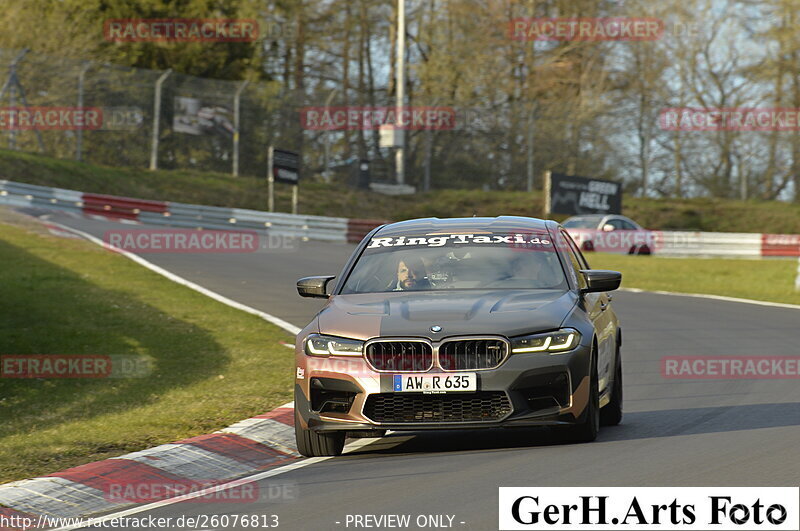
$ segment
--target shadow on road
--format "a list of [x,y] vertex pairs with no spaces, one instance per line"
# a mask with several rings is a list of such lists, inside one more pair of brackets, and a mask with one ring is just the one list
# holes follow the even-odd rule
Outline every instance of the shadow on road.
[[[680,409],[630,413],[626,414],[620,426],[602,428],[597,441],[606,443],[618,441],[740,431],[800,425],[800,402]],[[556,431],[548,428],[515,428],[509,429],[432,431],[394,433],[376,442],[347,454],[353,457],[370,455],[420,453],[483,451],[538,447],[567,444]]]

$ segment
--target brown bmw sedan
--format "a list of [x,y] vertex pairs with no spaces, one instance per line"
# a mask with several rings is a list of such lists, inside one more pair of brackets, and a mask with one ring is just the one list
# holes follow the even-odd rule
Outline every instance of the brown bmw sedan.
[[376,227],[355,249],[330,293],[327,286],[336,276],[317,276],[300,279],[296,285],[301,296],[326,298],[329,302],[296,337],[295,426],[298,450],[305,456],[340,455],[347,434],[382,434],[387,430],[459,429],[524,426],[554,426],[574,441],[594,441],[601,424],[619,424],[622,414],[621,329],[608,292],[620,287],[620,272],[592,270],[565,230],[554,221],[505,216],[493,218],[418,219]]

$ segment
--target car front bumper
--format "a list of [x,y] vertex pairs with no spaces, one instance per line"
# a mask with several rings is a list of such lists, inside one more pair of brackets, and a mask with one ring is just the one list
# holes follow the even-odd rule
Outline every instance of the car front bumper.
[[[591,346],[580,345],[569,352],[555,354],[541,353],[511,354],[499,367],[474,371],[477,375],[478,391],[445,394],[395,393],[392,389],[392,372],[376,372],[360,357],[313,357],[301,352],[296,352],[295,407],[301,427],[318,431],[337,431],[465,429],[524,426],[568,425],[581,421],[589,398]],[[433,369],[429,372],[438,374],[444,371]]]

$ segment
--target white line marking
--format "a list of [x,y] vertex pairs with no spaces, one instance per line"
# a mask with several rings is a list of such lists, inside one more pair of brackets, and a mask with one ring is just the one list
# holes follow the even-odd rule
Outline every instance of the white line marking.
[[370,445],[382,439],[381,437],[371,437],[367,438],[360,438],[347,444],[345,448],[348,451],[343,454],[349,453]]
[[636,288],[619,288],[619,291],[623,291],[637,293],[650,293],[662,295],[703,298],[730,302],[734,302],[773,307],[796,309],[800,309],[800,305],[764,301],[707,294],[698,294],[662,291],[645,290]]
[[187,287],[226,305],[257,316],[283,329],[293,335],[297,335],[302,329],[277,317],[240,303],[183,278],[156,265],[135,254],[113,246],[85,232],[49,220],[48,222],[62,229],[82,237],[91,242],[122,255],[145,267],[150,270],[167,278],[172,281]]
[[[258,481],[292,471],[333,458],[334,457],[315,457],[301,459],[294,463],[234,480],[189,494],[158,501],[98,517],[87,517],[83,524],[74,524],[53,529],[50,531],[69,531],[86,527],[89,520],[96,528],[96,524],[174,504],[210,494],[214,494],[238,486]],[[345,447],[346,454],[382,440],[384,438],[366,438],[348,443]],[[407,440],[411,437],[403,437],[400,442]]]
[[[293,335],[298,334],[301,329],[279,318],[237,302],[198,285],[164,269],[134,254],[112,246],[85,232],[58,223],[50,220],[49,222],[64,230],[80,236],[91,242],[120,254],[126,257],[158,274],[229,306],[257,316],[280,327]],[[222,484],[213,486],[193,493],[136,507],[119,512],[92,519],[92,523],[105,522],[114,519],[154,509],[225,490],[237,486],[261,480],[326,460],[332,457],[305,458],[294,463]],[[348,450],[357,449],[377,441],[373,439],[367,439],[363,441],[356,441],[347,445]],[[67,531],[86,527],[86,525],[76,524],[58,528],[51,531]],[[281,407],[294,406],[293,401]]]

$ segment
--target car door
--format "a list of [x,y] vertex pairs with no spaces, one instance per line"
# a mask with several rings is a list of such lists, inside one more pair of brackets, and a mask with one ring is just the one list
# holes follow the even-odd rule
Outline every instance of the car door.
[[[613,366],[616,349],[616,321],[610,308],[611,295],[601,291],[600,293],[587,293],[583,294],[586,308],[590,319],[593,323],[597,335],[598,347],[598,370],[599,388],[601,392],[605,389],[609,382],[614,370]],[[585,280],[578,270],[591,268],[577,247],[566,232],[562,230],[562,236],[567,243],[567,254],[576,273],[579,287],[585,287]]]

